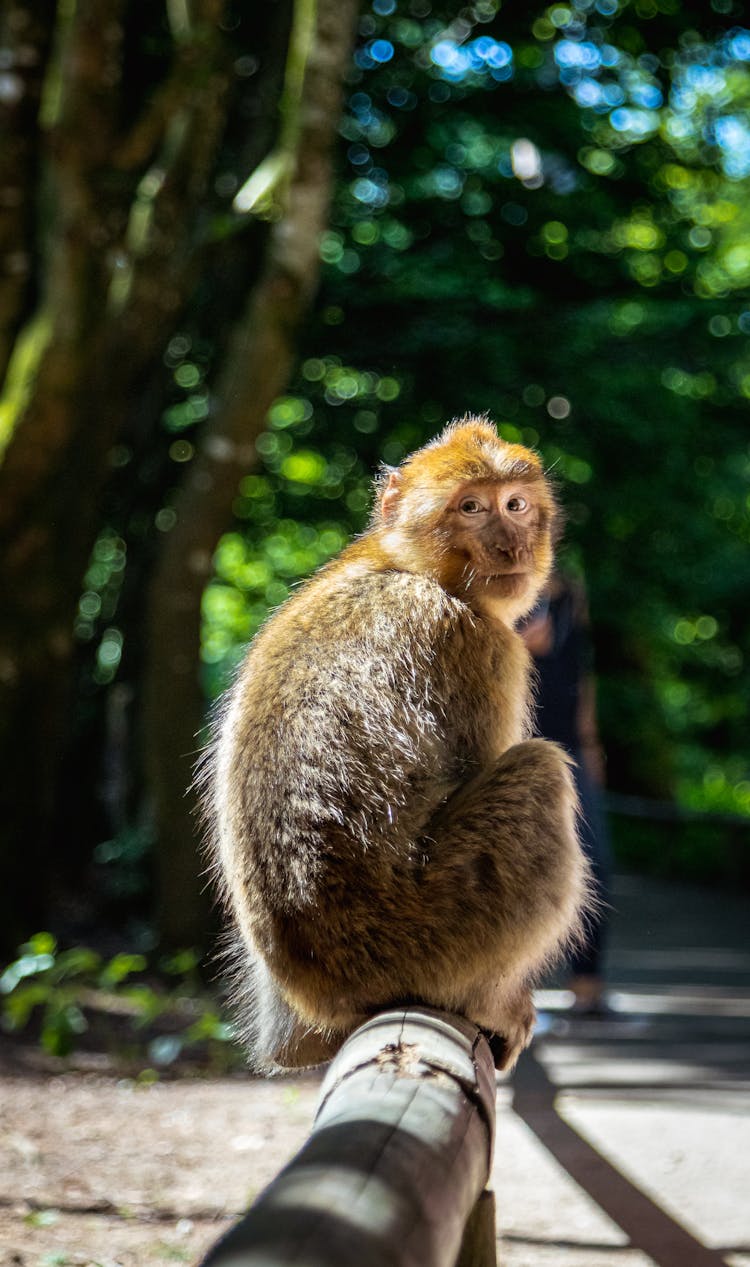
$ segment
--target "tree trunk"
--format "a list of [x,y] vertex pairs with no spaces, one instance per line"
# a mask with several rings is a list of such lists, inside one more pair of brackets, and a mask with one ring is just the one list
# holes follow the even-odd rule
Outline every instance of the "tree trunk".
[[[45,913],[41,878],[66,847],[55,819],[60,762],[69,728],[73,621],[82,578],[99,525],[99,502],[108,471],[108,456],[138,383],[161,357],[163,338],[192,288],[196,216],[224,123],[224,73],[220,66],[219,24],[223,0],[204,0],[194,38],[182,41],[156,107],[140,118],[129,136],[120,136],[116,127],[121,88],[123,28],[120,19],[121,0],[81,0],[69,21],[59,65],[59,107],[50,135],[53,218],[46,249],[50,262],[31,354],[36,363],[0,471],[0,591],[4,596],[0,620],[0,763],[4,772],[0,800],[0,895],[3,943],[10,945]],[[149,206],[148,231],[135,243],[128,223],[141,172],[168,133],[170,123],[183,139],[162,159],[162,178]],[[128,286],[112,293],[113,259],[126,263]]]
[[[4,381],[17,334],[32,303],[35,277],[36,247],[34,230],[36,193],[39,169],[39,141],[38,118],[42,89],[54,27],[54,0],[21,1],[8,0],[0,13],[0,47],[4,53],[3,70],[4,90],[0,99],[0,301],[0,384]],[[4,440],[4,417],[0,416],[0,447]]]
[[[287,119],[282,129],[290,144],[293,173],[281,213],[269,232],[266,264],[232,340],[218,385],[208,432],[175,506],[177,519],[166,539],[152,584],[148,630],[149,639],[144,721],[146,757],[157,823],[160,930],[166,944],[200,943],[206,931],[209,907],[200,859],[194,794],[187,792],[204,721],[205,706],[198,677],[202,594],[210,573],[213,548],[231,519],[231,508],[240,480],[255,463],[254,441],[263,428],[269,407],[285,387],[293,359],[295,334],[315,292],[319,274],[318,238],[326,223],[332,188],[332,153],[341,106],[342,82],[352,49],[357,0],[318,0],[295,125]],[[300,24],[309,13],[310,0],[297,0],[295,23]]]

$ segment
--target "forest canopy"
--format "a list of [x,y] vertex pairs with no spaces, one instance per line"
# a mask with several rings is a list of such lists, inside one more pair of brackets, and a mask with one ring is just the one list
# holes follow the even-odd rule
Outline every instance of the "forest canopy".
[[[162,931],[173,943],[197,939],[205,902],[186,787],[205,714],[269,610],[367,523],[372,476],[381,462],[395,464],[451,417],[487,411],[506,438],[537,447],[558,482],[567,517],[562,557],[587,580],[596,650],[601,720],[612,792],[696,818],[675,851],[688,875],[748,874],[736,841],[750,814],[748,564],[750,351],[750,34],[734,1],[586,0],[548,6],[389,0],[345,6],[312,0],[278,0],[251,13],[214,0],[189,6],[87,0],[74,5],[13,2],[4,21],[3,128],[5,293],[0,308],[4,381],[0,415],[5,610],[2,631],[6,787],[2,855],[9,879],[21,886],[29,851],[56,893],[87,893],[79,918],[106,909],[143,914],[155,871]],[[643,821],[629,847],[644,864],[660,843]]]

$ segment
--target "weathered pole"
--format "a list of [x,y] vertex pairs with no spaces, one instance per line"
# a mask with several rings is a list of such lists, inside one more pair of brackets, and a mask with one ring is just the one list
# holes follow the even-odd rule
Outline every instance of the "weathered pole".
[[366,1023],[345,1043],[326,1075],[312,1132],[303,1148],[261,1195],[244,1217],[209,1252],[202,1267],[394,1267],[473,1267],[495,1267],[495,1242],[492,1198],[482,1192],[490,1170],[495,1120],[495,1072],[489,1046],[478,1028],[461,1017],[417,1007],[384,1012]]

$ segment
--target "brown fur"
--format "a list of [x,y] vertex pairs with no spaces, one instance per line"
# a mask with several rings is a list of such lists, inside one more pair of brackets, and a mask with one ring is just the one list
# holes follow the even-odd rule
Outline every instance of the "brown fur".
[[206,774],[214,828],[216,869],[243,948],[237,969],[253,1063],[264,1070],[325,1060],[366,1016],[390,1003],[418,1002],[462,1013],[505,1041],[501,1063],[512,1064],[529,1039],[533,1022],[529,984],[576,931],[587,890],[587,872],[575,831],[576,801],[567,758],[555,745],[529,736],[529,658],[512,623],[531,607],[550,570],[556,506],[536,454],[500,440],[486,419],[467,418],[455,424],[380,482],[372,527],[282,606],[256,638],[221,714]]

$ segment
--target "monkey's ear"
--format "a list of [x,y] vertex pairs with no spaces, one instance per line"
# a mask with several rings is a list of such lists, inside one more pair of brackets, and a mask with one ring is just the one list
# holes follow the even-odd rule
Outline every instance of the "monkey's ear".
[[396,470],[390,470],[380,496],[380,510],[383,521],[387,523],[394,517],[401,494],[401,482],[399,474]]

